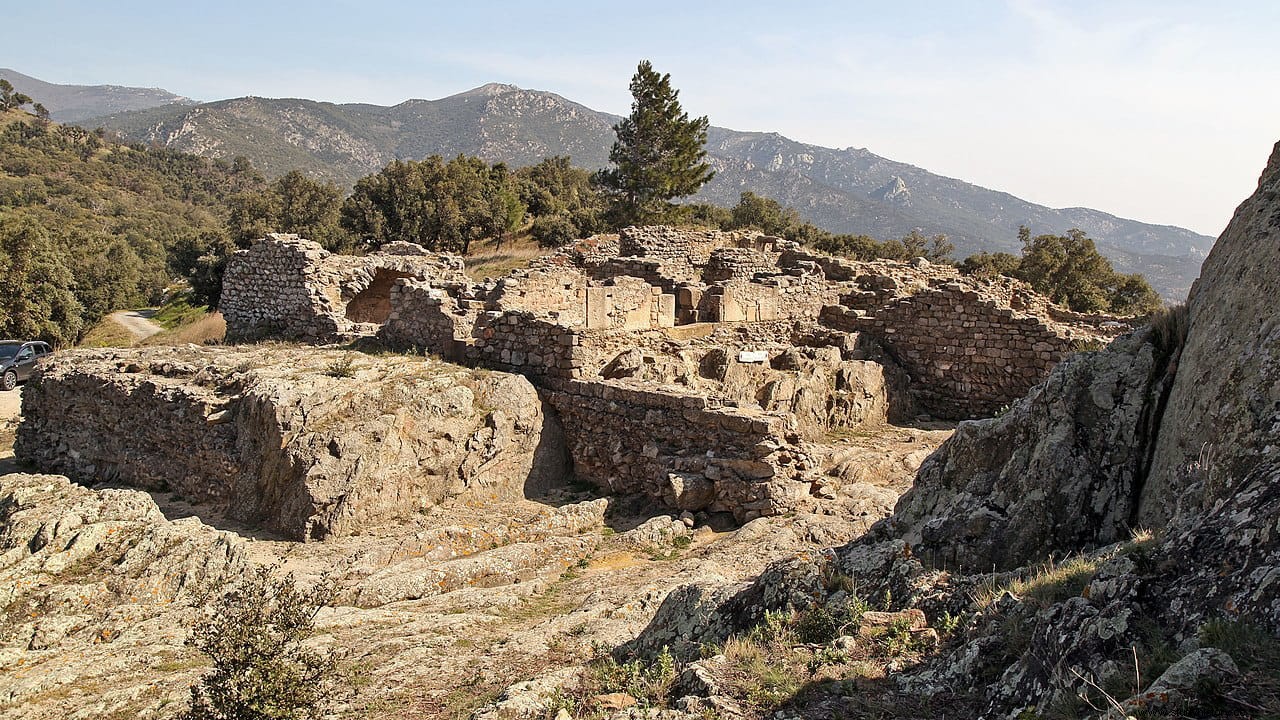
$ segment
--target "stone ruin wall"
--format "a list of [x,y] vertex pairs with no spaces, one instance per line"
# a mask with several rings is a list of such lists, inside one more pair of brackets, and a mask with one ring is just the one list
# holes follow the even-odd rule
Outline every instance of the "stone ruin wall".
[[[76,367],[60,358],[52,372],[46,367],[39,378],[23,387],[24,418],[15,438],[15,455],[43,471],[86,481],[100,480],[150,490],[172,490],[193,501],[228,504],[241,472],[235,428],[227,423],[227,399],[187,387],[186,383],[168,376],[187,375],[189,368],[181,364],[158,364],[153,375],[149,366],[126,362],[117,376],[108,380],[102,373]],[[166,458],[163,463],[152,462],[152,458]]]
[[272,529],[292,539],[307,540],[358,533],[366,527],[403,518],[453,496],[475,491],[494,496],[521,495],[563,483],[565,449],[559,420],[546,414],[538,393],[525,377],[503,373],[482,373],[428,359],[361,357],[353,377],[333,377],[326,368],[345,354],[335,351],[276,351],[267,358],[257,349],[214,349],[190,347],[67,352],[43,369],[24,389],[24,418],[15,441],[15,456],[41,470],[87,483],[106,481],[156,491],[171,491],[188,500],[219,506],[230,518]]
[[[688,324],[744,325],[819,318],[837,330],[871,334],[910,374],[923,409],[941,417],[962,418],[991,414],[1041,380],[1055,363],[1085,341],[1117,335],[1098,326],[1108,318],[1083,317],[1052,307],[1017,281],[964,279],[954,268],[923,263],[858,262],[811,253],[764,235],[656,228],[629,228],[620,235],[587,239],[483,288],[456,279],[466,276],[436,267],[423,279],[387,274],[398,271],[385,259],[330,257],[313,244],[280,235],[256,245],[229,273],[227,299],[248,298],[238,290],[246,284],[257,289],[260,302],[229,303],[229,333],[234,338],[253,337],[242,329],[240,305],[254,305],[260,314],[254,333],[289,325],[293,337],[317,338],[352,330],[355,324],[338,312],[345,300],[349,315],[363,288],[388,286],[379,303],[382,338],[394,346],[419,348],[458,361],[546,377],[587,378],[609,359],[594,340],[612,341],[594,331],[644,332]],[[599,275],[614,263],[641,265],[646,277]],[[714,283],[677,280],[667,268],[676,267]],[[265,300],[268,276],[280,298]],[[254,283],[236,280],[247,268],[253,270]]]
[[911,375],[912,391],[924,409],[933,415],[957,419],[989,416],[1020,397],[1046,377],[1063,357],[1082,348],[1081,343],[1099,340],[1100,334],[1090,328],[1068,328],[1051,325],[1042,317],[1018,312],[956,282],[892,299],[882,305],[880,297],[872,290],[847,295],[845,306],[827,307],[821,321],[840,330],[866,333],[878,339],[893,358]]
[[696,271],[706,265],[712,253],[718,248],[735,245],[742,233],[705,230],[690,230],[667,226],[626,227],[619,235],[619,256],[643,258],[660,262],[674,272],[684,271],[692,278]]
[[793,509],[809,495],[811,484],[805,474],[812,462],[796,444],[788,441],[787,418],[756,411],[713,407],[706,397],[675,388],[649,390],[609,380],[548,382],[546,396],[563,421],[576,475],[612,492],[645,494],[678,511],[731,512],[739,523]]
[[[520,373],[536,379],[564,422],[570,452],[581,476],[614,491],[643,492],[674,508],[733,512],[740,520],[793,507],[806,492],[780,480],[796,469],[779,459],[800,457],[777,449],[823,430],[824,414],[808,407],[805,433],[779,424],[794,409],[784,381],[772,381],[767,394],[775,414],[726,408],[715,404],[732,401],[733,393],[697,388],[645,390],[634,384],[600,379],[601,369],[628,349],[643,348],[658,358],[719,346],[776,351],[798,343],[840,349],[846,359],[832,366],[832,378],[857,378],[852,387],[893,389],[898,396],[887,404],[863,400],[843,411],[850,418],[923,410],[943,418],[989,415],[1036,384],[1079,339],[1102,336],[1098,327],[1070,317],[1059,323],[1017,283],[986,283],[962,277],[952,268],[922,263],[858,262],[813,254],[758,234],[677,231],[670,228],[629,228],[618,237],[604,236],[581,241],[506,277],[481,284],[453,279],[398,277],[388,284],[386,317],[378,336],[390,346],[416,348],[468,365]],[[882,373],[867,373],[863,359],[881,363]],[[742,382],[745,404],[759,393]],[[731,448],[724,463],[716,459],[716,447]],[[901,390],[909,373],[910,394]],[[870,353],[853,346],[876,346]]]
[[446,255],[430,255],[419,246],[408,243],[391,243],[379,252],[364,256],[333,255],[314,242],[292,235],[272,234],[233,254],[226,267],[219,307],[227,323],[227,339],[231,342],[278,338],[312,341],[332,341],[356,334],[362,325],[378,325],[385,321],[391,312],[390,289],[397,279],[410,278],[457,281],[466,278],[461,259]]
[[342,278],[323,274],[322,263],[330,254],[318,245],[292,236],[273,235],[253,243],[250,248],[233,254],[226,268],[219,307],[227,323],[227,338],[229,342],[275,337],[298,339],[319,339],[335,335],[339,329],[337,301],[329,292]]
[[769,254],[751,247],[719,247],[710,254],[702,275],[703,282],[709,284],[719,282],[748,282],[758,274],[763,275],[778,273],[777,259]]

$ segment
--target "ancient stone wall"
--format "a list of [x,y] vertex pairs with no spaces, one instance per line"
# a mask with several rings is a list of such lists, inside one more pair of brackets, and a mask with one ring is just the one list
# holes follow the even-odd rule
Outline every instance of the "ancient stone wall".
[[546,396],[564,424],[576,475],[612,492],[646,494],[677,510],[731,512],[739,522],[792,509],[809,495],[811,485],[804,474],[812,462],[798,446],[786,440],[789,433],[786,417],[741,409],[712,407],[705,396],[673,388],[647,389],[607,380],[589,381],[573,380],[549,382]]
[[484,313],[474,330],[473,337],[461,350],[466,363],[538,376],[557,377],[575,377],[583,366],[579,334],[563,326],[539,318],[531,313],[520,311],[510,311],[502,313]]
[[24,416],[16,437],[15,455],[43,470],[87,482],[110,482],[150,490],[171,490],[198,502],[229,503],[240,472],[235,426],[229,423],[228,398],[185,381],[200,370],[186,361],[145,363],[121,359],[109,379],[91,367],[78,368],[74,359],[83,355],[65,353],[23,388]]
[[446,289],[434,287],[429,281],[402,280],[393,285],[391,292],[392,311],[377,337],[393,348],[422,350],[450,361],[462,361],[464,344],[471,338],[484,305],[482,301],[470,301],[452,296]]
[[332,255],[315,243],[292,235],[272,234],[233,254],[225,272],[219,306],[227,323],[227,339],[232,342],[273,338],[325,341],[374,332],[391,315],[390,289],[401,277],[455,282],[467,279],[460,259],[446,255],[432,255],[411,243],[393,243],[383,251],[365,256]]
[[957,418],[988,416],[1019,397],[1046,376],[1064,356],[1081,348],[1081,343],[1098,340],[1097,336],[1077,333],[1047,324],[1043,318],[1016,311],[955,283],[893,299],[881,306],[874,292],[865,291],[846,298],[847,307],[829,307],[822,315],[823,322],[841,330],[865,332],[878,339],[889,353],[911,374],[913,393],[927,411],[942,417]]
[[564,268],[518,271],[497,281],[495,289],[489,296],[489,309],[519,309],[534,312],[541,317],[571,327],[580,326],[587,322],[588,286],[589,278],[578,269]]
[[255,242],[249,249],[236,252],[229,261],[223,279],[223,289],[219,305],[227,324],[227,339],[232,342],[270,337],[318,338],[336,335],[343,314],[337,297],[325,291],[336,287],[341,277],[325,275],[321,263],[331,255],[317,244],[291,236],[276,235]]
[[778,272],[777,259],[769,254],[754,248],[736,247],[721,247],[712,252],[703,271],[702,279],[706,284],[729,281],[748,282],[757,274],[774,274]]
[[678,281],[694,281],[699,279],[713,252],[718,248],[735,246],[746,233],[683,229],[667,226],[626,227],[620,234],[619,255],[623,257],[631,257],[660,262],[662,276]]

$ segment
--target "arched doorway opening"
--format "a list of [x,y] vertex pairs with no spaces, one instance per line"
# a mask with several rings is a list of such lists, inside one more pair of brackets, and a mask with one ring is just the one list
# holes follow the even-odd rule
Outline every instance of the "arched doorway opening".
[[368,287],[355,295],[349,302],[346,309],[346,318],[355,323],[365,323],[384,324],[389,317],[391,309],[390,300],[390,290],[395,281],[400,278],[414,277],[409,273],[400,272],[379,267],[375,272],[373,279]]

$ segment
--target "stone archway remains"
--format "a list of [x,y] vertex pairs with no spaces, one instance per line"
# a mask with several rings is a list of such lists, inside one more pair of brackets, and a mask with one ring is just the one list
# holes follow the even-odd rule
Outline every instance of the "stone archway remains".
[[402,272],[384,268],[377,268],[369,286],[355,295],[347,304],[346,317],[350,322],[361,323],[385,324],[391,313],[390,289],[397,279],[416,277],[411,273]]

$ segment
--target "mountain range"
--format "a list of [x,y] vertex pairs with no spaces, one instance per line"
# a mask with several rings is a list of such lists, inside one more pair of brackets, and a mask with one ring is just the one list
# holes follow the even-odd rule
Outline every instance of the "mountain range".
[[30,96],[49,110],[51,119],[62,123],[95,125],[83,121],[106,114],[158,107],[195,105],[197,101],[157,88],[144,88],[109,85],[73,85],[49,83],[7,68],[0,68],[0,77],[9,81],[18,91]]
[[[437,100],[411,100],[392,106],[246,97],[199,104],[160,89],[53,85],[7,70],[0,70],[19,89],[45,104],[56,118],[117,132],[130,141],[151,143],[213,157],[245,156],[271,177],[296,169],[346,186],[394,160],[467,154],[520,167],[553,155],[569,155],[581,168],[605,167],[618,116],[594,110],[552,93],[495,83]],[[949,235],[961,257],[980,250],[1018,252],[1017,229],[1024,224],[1035,234],[1082,229],[1122,272],[1142,272],[1165,298],[1183,299],[1214,239],[1174,226],[1147,224],[1087,208],[1053,209],[855,148],[835,149],[801,143],[774,133],[747,132],[711,127],[706,148],[717,175],[694,199],[729,206],[747,189],[796,208],[803,218],[834,232],[860,233],[882,239],[900,237],[914,230]]]

